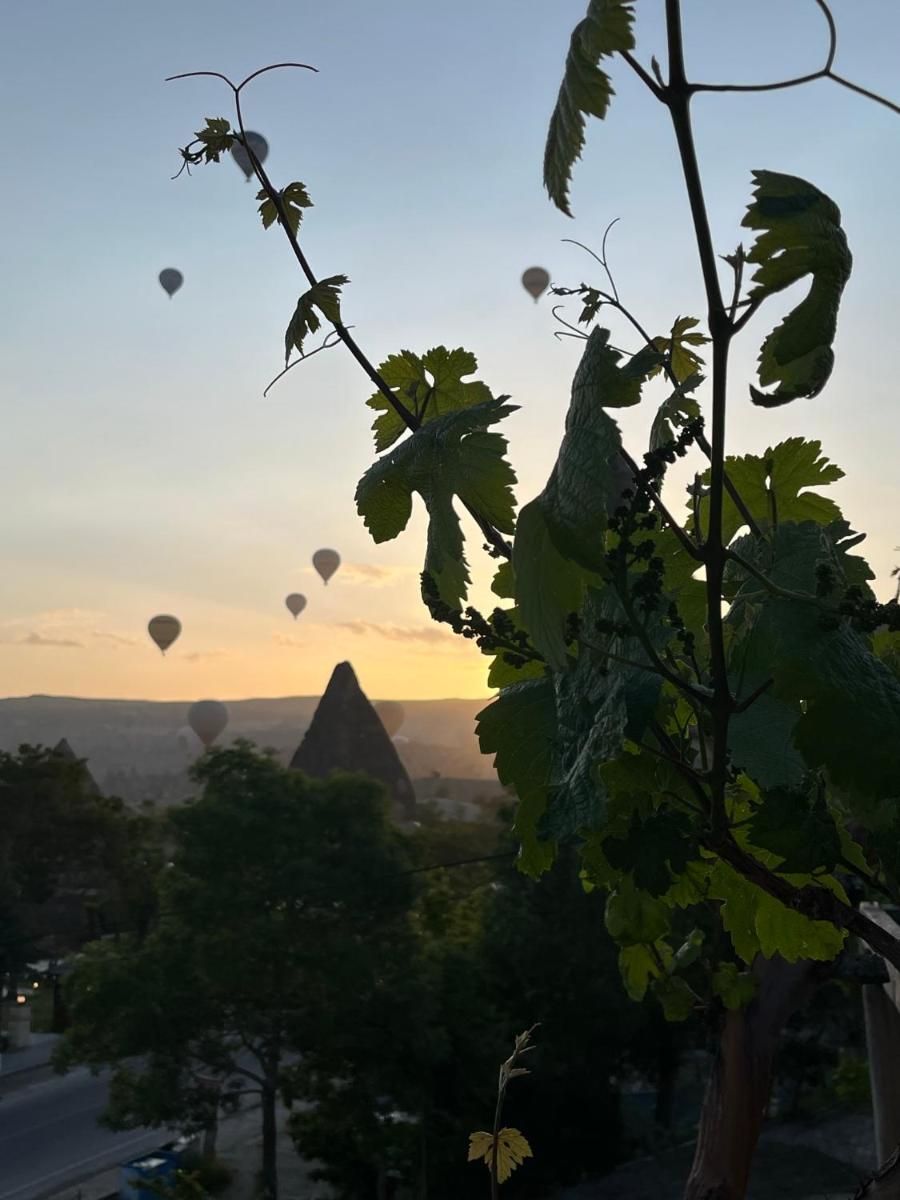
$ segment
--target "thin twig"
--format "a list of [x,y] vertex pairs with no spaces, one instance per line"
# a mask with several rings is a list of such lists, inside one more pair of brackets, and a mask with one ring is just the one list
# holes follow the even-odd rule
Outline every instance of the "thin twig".
[[664,100],[665,93],[663,88],[659,85],[640,63],[629,51],[620,51],[620,55],[628,64],[655,96],[660,100]]
[[754,702],[765,692],[771,687],[774,682],[774,678],[770,677],[760,685],[744,700],[736,703],[733,711],[736,714],[741,714],[751,707]]
[[[306,352],[301,352],[299,357],[290,363],[273,378],[263,391],[264,399],[273,386],[291,370],[322,351],[336,346],[340,340],[337,330],[332,330],[320,345],[313,350]],[[354,326],[347,326],[349,330]],[[332,338],[338,339],[332,342]]]

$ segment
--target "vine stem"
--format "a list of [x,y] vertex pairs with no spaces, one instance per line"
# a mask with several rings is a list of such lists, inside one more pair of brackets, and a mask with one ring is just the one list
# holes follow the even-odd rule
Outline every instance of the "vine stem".
[[[247,137],[243,119],[240,94],[243,87],[263,73],[283,67],[297,67],[316,71],[314,67],[298,63],[279,63],[262,68],[248,75],[238,86],[222,73],[209,71],[190,72],[168,77],[166,81],[197,76],[211,76],[223,80],[232,90],[241,142],[258,181],[276,210],[279,222],[290,244],[295,257],[310,286],[315,287],[318,281],[299,243],[299,239],[291,226],[281,195],[269,178]],[[335,332],[370,380],[411,432],[415,432],[422,424],[400,401],[370,359],[366,356],[346,325],[339,321],[331,321]],[[467,502],[459,498],[494,552],[500,557],[511,558],[511,547],[499,531]]]
[[685,73],[680,0],[666,0],[666,24],[669,62],[669,80],[665,96],[677,142],[694,228],[708,306],[708,324],[712,345],[712,424],[709,523],[703,550],[706,569],[707,616],[713,701],[711,705],[712,743],[710,778],[714,821],[723,825],[726,819],[724,799],[728,765],[728,725],[733,702],[728,679],[721,600],[723,576],[726,559],[723,535],[724,468],[728,355],[733,328],[724,303],[699,168],[690,115],[691,88]]

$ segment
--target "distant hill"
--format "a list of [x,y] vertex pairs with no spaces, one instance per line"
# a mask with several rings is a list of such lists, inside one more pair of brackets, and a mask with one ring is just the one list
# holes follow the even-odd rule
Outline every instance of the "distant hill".
[[[14,750],[22,743],[54,745],[65,739],[79,757],[86,758],[99,787],[136,803],[149,798],[165,804],[184,797],[188,769],[200,746],[186,726],[189,703],[119,700],[100,700],[37,695],[0,699],[0,750]],[[402,701],[407,715],[396,742],[398,752],[413,780],[438,774],[452,778],[489,781],[497,787],[490,759],[481,755],[474,732],[474,719],[485,700],[452,700]],[[294,755],[319,701],[317,696],[228,700],[230,719],[222,744],[240,736],[275,750],[286,763]]]

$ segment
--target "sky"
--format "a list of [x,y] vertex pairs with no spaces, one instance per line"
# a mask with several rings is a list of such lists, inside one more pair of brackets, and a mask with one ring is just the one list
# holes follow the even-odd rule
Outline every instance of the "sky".
[[[335,662],[349,657],[373,698],[486,696],[484,659],[429,620],[417,594],[426,528],[420,512],[397,542],[374,546],[354,510],[354,485],[372,460],[368,382],[341,347],[316,356],[261,396],[283,362],[283,331],[303,284],[279,230],[261,230],[251,187],[230,159],[173,180],[181,147],[209,116],[231,116],[228,90],[214,78],[163,82],[174,73],[207,68],[239,78],[268,63],[295,59],[319,70],[269,72],[244,92],[245,122],[269,139],[268,171],[278,185],[301,179],[315,201],[303,223],[303,245],[317,273],[349,275],[342,311],[370,359],[440,344],[472,350],[485,383],[521,407],[506,424],[522,503],[540,491],[556,455],[580,342],[558,338],[547,297],[535,306],[518,283],[525,267],[543,264],[558,284],[597,282],[595,264],[565,237],[598,247],[606,224],[619,217],[609,248],[620,292],[648,327],[662,333],[679,314],[704,315],[699,270],[667,114],[622,63],[612,67],[616,94],[607,122],[592,121],[572,192],[574,221],[554,210],[540,184],[543,145],[572,27],[584,13],[584,0],[272,0],[264,7],[228,0],[40,0],[8,9],[0,52],[7,179],[0,201],[2,432],[0,439],[0,693],[179,699],[320,693]],[[752,407],[746,395],[760,341],[796,296],[765,308],[734,348],[728,451],[759,452],[789,435],[815,436],[848,474],[832,491],[855,528],[868,531],[867,551],[885,597],[900,535],[896,465],[900,429],[890,346],[896,344],[900,119],[826,81],[801,90],[752,96],[701,96],[693,105],[697,140],[717,249],[735,248],[754,167],[807,176],[840,204],[856,266],[842,306],[833,379],[822,396],[768,412]],[[825,54],[824,24],[812,0],[684,0],[688,73],[706,81],[759,81],[816,69]],[[900,94],[900,7],[892,0],[836,0],[839,72],[881,92]],[[638,0],[637,56],[664,58],[661,0]],[[164,659],[149,640],[145,624],[156,612],[178,615],[184,633]],[[651,401],[621,415],[626,442],[640,453],[652,415]],[[344,565],[326,588],[310,566],[313,551],[334,546]],[[489,569],[474,536],[475,600],[487,604]],[[171,301],[156,282],[162,267],[178,267],[186,283]],[[291,590],[307,594],[308,608],[295,623],[282,603]]]

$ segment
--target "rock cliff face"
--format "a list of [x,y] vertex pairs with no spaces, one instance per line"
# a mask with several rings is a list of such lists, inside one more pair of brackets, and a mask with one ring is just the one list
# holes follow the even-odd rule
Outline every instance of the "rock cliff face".
[[415,815],[415,796],[411,782],[392,742],[373,707],[361,689],[351,663],[343,662],[336,666],[301,744],[291,760],[291,767],[321,779],[334,771],[362,772],[385,784],[391,803],[391,815],[398,821],[410,821]]

